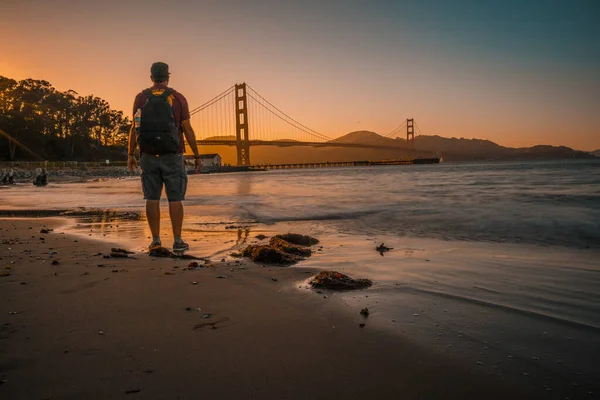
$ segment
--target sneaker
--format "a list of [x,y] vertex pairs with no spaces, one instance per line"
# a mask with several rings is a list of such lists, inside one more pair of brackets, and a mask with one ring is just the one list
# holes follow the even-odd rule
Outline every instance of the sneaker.
[[149,250],[153,250],[162,247],[162,245],[160,241],[153,241],[148,247]]
[[182,241],[180,242],[174,242],[173,245],[173,251],[176,252],[183,252],[189,250],[189,244],[186,243]]

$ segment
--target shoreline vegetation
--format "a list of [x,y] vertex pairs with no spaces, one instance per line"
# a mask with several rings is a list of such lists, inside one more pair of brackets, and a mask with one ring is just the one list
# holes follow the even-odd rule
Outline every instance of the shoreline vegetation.
[[[149,398],[187,398],[202,394],[217,398],[485,398],[492,399],[540,397],[538,391],[500,376],[491,376],[458,360],[416,344],[405,338],[382,331],[369,324],[369,311],[364,307],[349,315],[320,291],[301,291],[296,288],[319,271],[298,267],[266,266],[241,259],[225,258],[188,266],[185,260],[150,257],[140,251],[126,257],[103,257],[112,251],[113,244],[60,231],[61,220],[42,214],[36,219],[1,217],[0,242],[2,263],[8,266],[0,280],[0,312],[2,323],[0,351],[6,361],[0,371],[0,393],[10,398],[76,397],[81,398],[116,398],[137,393]],[[73,370],[78,370],[77,379],[73,379]]]
[[0,160],[58,160],[99,161],[109,159],[122,159],[126,154],[125,148],[131,123],[122,111],[113,110],[106,101],[93,95],[81,96],[73,90],[59,91],[46,80],[27,79],[19,81],[0,75]]

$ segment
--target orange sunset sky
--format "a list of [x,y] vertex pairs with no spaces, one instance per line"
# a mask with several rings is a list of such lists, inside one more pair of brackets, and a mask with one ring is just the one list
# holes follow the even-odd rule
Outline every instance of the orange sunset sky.
[[371,130],[385,135],[408,117],[415,118],[423,134],[488,139],[507,146],[529,146],[537,144],[565,145],[583,150],[600,149],[600,23],[600,2],[591,0],[551,1],[378,1],[252,1],[232,0],[210,1],[53,1],[1,0],[0,5],[0,74],[15,79],[34,78],[47,80],[60,90],[74,89],[81,95],[93,94],[107,100],[112,107],[130,113],[134,95],[149,84],[149,67],[154,60],[168,62],[172,74],[170,84],[186,96],[193,109],[237,82],[246,81],[272,103],[308,127],[334,138],[355,130]]

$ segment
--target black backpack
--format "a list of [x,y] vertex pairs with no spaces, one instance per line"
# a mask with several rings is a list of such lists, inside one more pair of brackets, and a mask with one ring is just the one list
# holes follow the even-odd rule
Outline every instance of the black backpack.
[[179,153],[180,149],[180,141],[179,128],[176,124],[172,105],[169,103],[168,96],[173,93],[173,89],[165,89],[161,95],[154,95],[150,88],[142,92],[148,97],[141,110],[141,116],[138,140],[141,152],[151,154]]

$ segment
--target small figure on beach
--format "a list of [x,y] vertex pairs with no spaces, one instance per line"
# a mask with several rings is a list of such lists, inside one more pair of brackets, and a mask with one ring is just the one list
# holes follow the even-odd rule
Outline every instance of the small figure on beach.
[[47,177],[46,169],[44,168],[37,168],[36,171],[37,174],[33,184],[38,187],[45,186],[48,184]]
[[8,173],[6,170],[2,170],[2,172],[0,175],[0,184],[3,185],[14,185],[14,175],[13,170],[9,170]]
[[183,154],[185,150],[184,137],[194,154],[195,172],[199,171],[201,164],[195,134],[190,122],[190,114],[186,97],[168,86],[170,74],[168,65],[162,62],[155,62],[150,68],[152,87],[144,90],[136,96],[133,109],[134,122],[129,133],[127,168],[133,172],[137,164],[135,153],[139,145],[141,176],[144,198],[146,202],[146,211],[148,223],[152,234],[152,240],[149,246],[150,250],[161,247],[160,230],[160,197],[164,186],[169,205],[169,212],[174,237],[173,252],[182,253],[189,249],[189,245],[181,239],[184,211],[182,202],[185,198],[188,181]]

